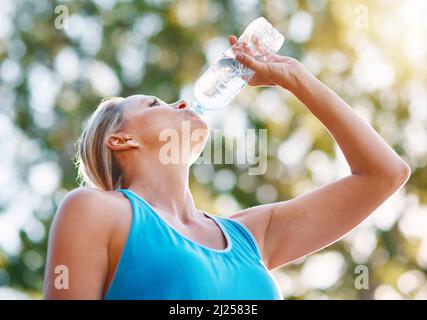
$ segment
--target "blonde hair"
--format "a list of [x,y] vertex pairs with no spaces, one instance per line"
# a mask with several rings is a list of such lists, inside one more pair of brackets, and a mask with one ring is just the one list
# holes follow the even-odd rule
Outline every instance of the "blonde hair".
[[96,187],[102,190],[113,190],[122,187],[124,182],[124,176],[117,160],[113,155],[112,151],[107,147],[107,140],[110,134],[117,132],[123,124],[123,104],[120,103],[125,99],[117,96],[103,99],[89,119],[89,120],[77,142],[77,152],[75,158],[75,164],[78,170],[78,177],[81,186],[87,185]]

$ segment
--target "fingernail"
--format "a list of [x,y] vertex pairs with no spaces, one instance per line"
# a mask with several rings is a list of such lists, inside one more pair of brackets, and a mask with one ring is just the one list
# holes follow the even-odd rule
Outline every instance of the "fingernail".
[[241,54],[237,54],[236,59],[239,60],[243,60],[244,56]]

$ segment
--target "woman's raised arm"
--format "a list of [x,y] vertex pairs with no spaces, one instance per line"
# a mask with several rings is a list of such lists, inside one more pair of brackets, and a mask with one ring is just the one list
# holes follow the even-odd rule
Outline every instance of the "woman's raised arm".
[[271,269],[315,251],[335,241],[356,226],[408,180],[410,173],[409,167],[367,122],[363,120],[350,106],[308,71],[301,63],[291,58],[282,62],[260,62],[247,55],[237,56],[238,61],[255,71],[255,78],[264,79],[290,91],[300,100],[313,115],[317,117],[330,133],[341,149],[351,169],[350,175],[327,184],[290,200],[251,208],[231,216],[245,223],[253,231],[261,247],[266,264]]

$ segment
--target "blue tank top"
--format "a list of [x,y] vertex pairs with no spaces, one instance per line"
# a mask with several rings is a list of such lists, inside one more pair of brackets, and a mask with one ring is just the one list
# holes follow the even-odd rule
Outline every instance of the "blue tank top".
[[117,189],[128,198],[132,206],[132,224],[113,277],[104,297],[106,299],[169,300],[167,299],[182,300],[186,299],[207,300],[217,299],[222,300],[244,299],[253,300],[279,300],[283,299],[277,283],[263,263],[257,243],[254,237],[247,227],[232,219],[205,214],[216,222],[221,229],[227,240],[227,249],[215,249],[206,247],[191,240],[176,230],[157,214],[151,205],[133,192],[127,189]]

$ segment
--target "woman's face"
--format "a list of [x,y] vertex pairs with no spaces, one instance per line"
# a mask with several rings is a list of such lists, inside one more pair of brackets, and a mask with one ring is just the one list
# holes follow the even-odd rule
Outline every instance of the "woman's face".
[[[193,163],[202,151],[209,133],[207,123],[194,113],[188,110],[189,104],[183,100],[170,104],[168,104],[155,96],[135,95],[127,98],[120,103],[124,103],[123,115],[124,121],[122,131],[135,135],[142,147],[142,151],[149,149],[162,155],[164,151],[176,152],[180,153],[180,160]],[[187,150],[183,147],[188,146]],[[172,148],[175,150],[167,150]]]

